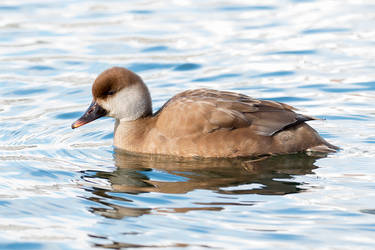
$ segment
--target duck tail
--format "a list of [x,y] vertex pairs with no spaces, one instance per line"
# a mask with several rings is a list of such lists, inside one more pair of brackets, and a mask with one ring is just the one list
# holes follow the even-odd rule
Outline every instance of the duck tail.
[[323,144],[318,145],[311,147],[306,150],[306,154],[307,153],[311,155],[316,155],[325,154],[334,153],[340,150],[340,148],[336,146],[325,141],[324,140]]

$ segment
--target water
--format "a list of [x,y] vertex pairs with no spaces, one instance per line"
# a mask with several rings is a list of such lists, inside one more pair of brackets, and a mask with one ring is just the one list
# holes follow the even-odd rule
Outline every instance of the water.
[[[0,249],[69,249],[147,247],[202,249],[206,248],[243,249],[354,249],[373,249],[375,225],[375,155],[375,103],[375,2],[369,1],[245,1],[79,1],[5,0],[0,5],[0,183]],[[318,159],[301,154],[272,158],[256,162],[236,160],[174,161],[163,158],[150,158],[116,152],[112,146],[113,119],[102,119],[73,131],[70,127],[91,102],[91,83],[99,73],[114,65],[128,67],[141,75],[150,88],[155,111],[174,94],[189,88],[205,87],[242,92],[254,97],[285,102],[299,108],[302,113],[326,119],[309,123],[330,142],[343,148],[339,153]]]

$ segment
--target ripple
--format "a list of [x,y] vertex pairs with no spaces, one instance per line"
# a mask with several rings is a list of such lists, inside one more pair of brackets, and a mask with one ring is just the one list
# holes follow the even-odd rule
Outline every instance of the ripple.
[[191,81],[198,82],[208,82],[218,80],[229,78],[232,78],[240,76],[240,74],[229,73],[227,74],[221,74],[214,76],[200,78],[194,79]]
[[48,89],[44,88],[24,88],[26,89],[22,89],[16,90],[12,92],[11,93],[15,95],[22,96],[37,94],[44,93],[48,91]]
[[360,210],[360,212],[368,214],[375,215],[375,209],[364,209]]
[[223,7],[219,8],[219,10],[224,11],[256,11],[269,10],[273,10],[277,8],[275,6],[265,5],[255,5],[253,6],[245,5],[243,6],[233,6]]
[[81,65],[84,63],[80,61],[65,61],[62,63],[69,65]]
[[276,72],[272,72],[264,73],[260,74],[251,76],[252,78],[256,78],[271,77],[280,77],[289,76],[295,74],[295,72],[293,71],[274,71]]
[[303,97],[288,96],[284,96],[286,97],[279,97],[271,98],[267,98],[267,100],[272,100],[274,101],[287,103],[292,102],[296,102],[309,101],[312,99],[310,98],[305,98],[307,97],[301,98]]
[[76,118],[78,119],[83,113],[81,112],[66,112],[68,113],[64,113],[56,115],[55,118],[60,119],[66,120],[68,119],[70,120]]
[[278,51],[266,53],[269,55],[310,55],[317,54],[317,50],[292,50],[288,51]]
[[326,88],[329,86],[326,84],[306,84],[304,85],[298,86],[298,88],[307,89],[311,89],[309,88],[315,89],[319,89]]
[[136,14],[147,15],[155,13],[153,12],[155,11],[145,10],[132,10],[128,12],[131,13]]
[[41,65],[34,65],[36,66],[32,66],[27,69],[30,70],[34,70],[41,71],[52,70],[56,70],[52,67]]
[[133,49],[132,47],[128,45],[123,43],[119,44],[113,43],[96,43],[96,44],[88,46],[88,49],[91,50],[91,54],[96,55],[107,55],[123,53],[130,53],[134,50]]
[[328,33],[332,33],[349,32],[350,30],[351,29],[341,28],[319,28],[315,29],[307,29],[303,31],[302,30],[302,34],[307,34],[305,35],[313,34]]
[[129,64],[128,68],[133,71],[137,72],[141,72],[149,70],[164,69],[172,68],[176,66],[175,64],[171,64],[155,63],[134,63],[130,65]]
[[142,50],[142,52],[152,52],[165,51],[169,49],[167,46],[152,46],[154,47],[150,47]]
[[[345,116],[333,115],[329,115],[322,117],[322,118],[330,120],[349,120],[362,121],[369,120],[370,117],[365,115],[349,115]],[[318,117],[320,118],[319,115]]]
[[[37,56],[44,55],[51,55],[66,54],[67,52],[66,50],[58,49],[50,49],[44,48],[46,49],[39,49],[27,50],[23,50],[11,53],[5,54],[6,56],[11,57],[32,56],[33,55]],[[19,34],[10,34],[8,35],[13,37],[15,36],[19,36]],[[52,36],[56,36],[53,34],[48,34],[48,35]],[[5,33],[4,35],[6,35]]]
[[189,63],[186,63],[184,64],[179,65],[173,69],[176,71],[186,71],[198,69],[202,67],[200,64]]
[[0,243],[0,248],[3,249],[40,249],[44,247],[44,245],[40,243],[34,243],[30,242],[28,243],[24,242],[21,242],[17,243]]
[[374,91],[375,89],[375,81],[371,81],[369,82],[362,82],[356,83],[354,84],[366,87],[366,90],[369,90]]
[[329,88],[321,88],[322,91],[336,93],[353,93],[358,91],[362,91],[365,89],[355,88],[344,88],[346,87],[336,88],[331,87]]

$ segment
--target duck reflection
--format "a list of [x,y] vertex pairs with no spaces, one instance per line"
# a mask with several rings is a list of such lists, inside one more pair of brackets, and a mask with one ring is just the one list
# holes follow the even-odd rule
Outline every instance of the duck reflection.
[[[111,186],[111,190],[100,189],[96,188],[92,189],[94,196],[89,199],[106,206],[91,208],[92,212],[111,218],[122,218],[126,216],[140,216],[151,212],[151,209],[117,205],[119,202],[133,202],[115,194],[122,193],[137,195],[149,192],[154,192],[166,194],[184,194],[199,189],[212,190],[220,194],[230,195],[249,194],[272,195],[282,195],[300,192],[304,190],[299,182],[293,180],[294,175],[302,175],[311,174],[313,169],[317,168],[314,164],[317,158],[301,154],[267,157],[255,159],[199,159],[173,158],[165,156],[142,155],[120,151],[115,151],[114,156],[116,170],[112,172],[97,172],[89,178],[98,178],[107,180]],[[155,209],[158,212],[185,212],[193,210],[222,210],[224,205],[237,205],[233,203],[227,203],[208,202],[204,203],[194,203],[204,207]],[[251,205],[253,204],[236,204],[239,205]]]

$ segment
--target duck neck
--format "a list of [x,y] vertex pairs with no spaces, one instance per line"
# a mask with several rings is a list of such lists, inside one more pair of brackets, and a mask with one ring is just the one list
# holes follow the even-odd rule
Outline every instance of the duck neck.
[[130,151],[140,151],[140,148],[143,144],[147,135],[149,124],[151,120],[151,115],[146,117],[140,118],[136,120],[131,121],[127,121],[116,119],[114,130],[114,146]]

